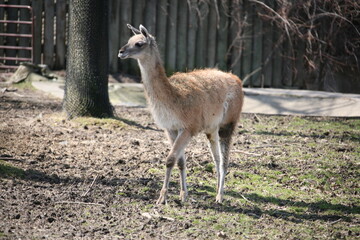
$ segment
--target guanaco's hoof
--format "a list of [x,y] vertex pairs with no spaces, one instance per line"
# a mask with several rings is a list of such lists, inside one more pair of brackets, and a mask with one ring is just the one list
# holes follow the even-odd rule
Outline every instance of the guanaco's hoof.
[[218,203],[222,203],[223,199],[223,195],[218,194],[216,197],[216,202]]
[[160,196],[157,201],[156,204],[160,205],[161,204],[166,204],[166,199],[167,191],[166,189],[162,189],[160,193]]
[[166,204],[166,200],[164,196],[160,196],[156,203],[158,205]]
[[183,202],[185,202],[187,198],[188,193],[185,191],[180,191],[180,200]]

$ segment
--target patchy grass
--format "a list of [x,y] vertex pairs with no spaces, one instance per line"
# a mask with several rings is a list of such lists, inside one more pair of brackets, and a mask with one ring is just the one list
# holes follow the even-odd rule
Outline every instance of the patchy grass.
[[21,81],[21,82],[14,84],[13,83],[13,87],[15,87],[19,89],[29,90],[33,90],[33,91],[37,89],[32,85],[31,81]]
[[82,127],[84,128],[88,128],[90,126],[96,127],[111,128],[115,129],[119,128],[122,129],[127,127],[127,123],[126,125],[124,122],[114,118],[106,118],[102,119],[90,117],[79,117],[72,120],[73,122],[78,124]]
[[3,101],[2,120],[0,131],[0,196],[1,204],[0,238],[13,239],[17,238],[38,239],[46,237],[57,239],[224,239],[360,239],[360,200],[359,196],[360,156],[360,119],[269,116],[244,114],[234,136],[229,169],[226,179],[225,199],[222,204],[215,203],[216,187],[215,168],[209,153],[205,135],[193,139],[186,150],[189,196],[186,203],[179,202],[179,171],[174,169],[170,184],[168,206],[155,206],[165,172],[165,158],[169,151],[163,132],[157,129],[146,110],[137,108],[118,108],[125,120],[83,118],[72,121],[50,118],[57,104],[40,104],[42,99],[32,102],[26,102],[22,99]]
[[3,178],[10,178],[8,177],[17,178],[24,178],[25,176],[25,171],[19,168],[15,167],[10,164],[5,162],[6,161],[1,160],[1,156],[0,158],[0,177]]
[[[293,117],[265,117],[259,116],[255,122],[251,117],[244,119],[243,124],[246,130],[239,130],[240,138],[236,138],[234,144],[236,149],[240,149],[248,154],[237,153],[233,154],[233,158],[227,180],[226,199],[224,204],[214,204],[216,181],[214,177],[214,166],[210,163],[201,165],[196,165],[189,175],[190,195],[190,201],[183,205],[171,204],[162,208],[163,214],[186,224],[185,229],[182,233],[177,232],[176,236],[183,238],[219,239],[223,238],[236,239],[352,239],[359,237],[360,206],[359,187],[360,119],[325,119]],[[170,196],[171,200],[176,202],[177,196]],[[179,190],[177,185],[173,191]]]

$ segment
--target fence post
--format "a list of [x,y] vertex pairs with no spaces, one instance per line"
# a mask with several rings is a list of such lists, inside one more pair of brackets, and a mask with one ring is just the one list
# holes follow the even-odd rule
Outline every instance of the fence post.
[[[143,0],[135,0],[133,1],[132,2],[132,25],[137,28],[138,28],[140,24],[144,24],[147,25],[143,22],[144,16],[145,1]],[[140,75],[139,72],[140,72],[138,66],[137,62],[135,60],[131,60],[129,64],[130,68],[130,72],[133,74]]]
[[[262,66],[263,68],[261,72],[263,78],[262,87],[270,87],[271,85],[272,80],[273,62],[273,57],[275,49],[274,50],[275,45],[273,35],[274,30],[274,26],[268,21],[264,21],[263,26],[263,47]],[[265,2],[270,8],[274,9],[274,0],[266,0]]]
[[242,42],[241,38],[243,34],[243,20],[242,22],[243,16],[243,10],[242,12],[243,7],[241,3],[240,5],[240,0],[233,0],[231,4],[231,19],[230,30],[231,62],[230,60],[231,68],[232,72],[238,76],[242,75],[241,74],[241,64],[242,46],[243,40]]
[[189,18],[188,26],[187,47],[187,66],[190,70],[191,69],[195,68],[195,63],[196,43],[196,33],[198,29],[198,22],[196,10],[197,4],[197,0],[191,0],[190,2],[189,11],[189,15],[188,20]]
[[168,37],[166,47],[166,60],[165,65],[168,72],[174,72],[176,68],[176,57],[177,51],[176,53],[177,45],[177,26],[178,0],[170,0],[169,3],[167,31],[167,35]]
[[[0,19],[4,19],[5,13],[4,8],[0,8]],[[2,36],[0,36],[0,45],[4,45],[4,37]],[[4,32],[5,28],[4,30],[4,24],[0,24],[0,32]],[[2,49],[0,49],[0,56],[3,56],[4,52],[4,50]],[[0,0],[0,4],[3,4],[4,2],[4,0]]]
[[217,1],[213,2],[213,3],[208,6],[210,6],[208,18],[208,33],[206,41],[208,41],[208,44],[206,52],[207,52],[207,57],[206,66],[209,67],[215,67],[217,39],[216,39],[218,27],[218,19],[219,21],[218,11],[216,11],[217,7],[215,4],[217,4]]
[[168,1],[166,0],[159,0],[158,4],[157,15],[156,37],[159,49],[160,54],[163,60],[166,61],[166,41],[167,43],[166,36],[167,29]]
[[187,1],[180,1],[178,5],[178,12],[182,14],[178,14],[178,24],[176,25],[177,33],[177,49],[176,60],[177,64],[176,65],[176,69],[179,71],[183,71],[186,69],[187,47],[186,41],[187,39],[187,18],[188,14]]
[[208,41],[207,36],[208,20],[209,6],[207,2],[200,2],[199,11],[199,15],[198,13],[199,19],[199,27],[197,32],[196,51],[196,67],[197,67],[201,68],[206,66],[206,55]]
[[112,0],[109,4],[109,34],[109,46],[109,61],[110,73],[116,73],[118,70],[118,61],[119,39],[119,33],[118,33],[120,21],[120,3],[121,2]]
[[57,0],[56,3],[56,47],[55,64],[55,68],[58,69],[64,69],[65,67],[65,63],[66,43],[65,45],[66,37],[66,9],[66,0]]
[[252,57],[252,71],[254,71],[259,70],[257,72],[252,75],[251,79],[252,85],[255,87],[259,87],[263,85],[262,80],[262,74],[263,70],[262,68],[263,42],[263,23],[258,14],[257,15],[258,9],[254,5],[251,7],[254,14],[253,21],[253,36]]
[[219,8],[219,28],[217,32],[217,51],[216,56],[217,60],[218,68],[222,70],[227,70],[227,62],[228,56],[227,52],[228,46],[228,41],[229,21],[228,14],[230,6],[230,2],[228,1],[224,1],[223,3],[219,3],[218,10]]
[[155,35],[156,31],[156,20],[157,4],[157,0],[148,0],[147,2],[146,0],[145,15],[143,24],[147,25],[145,26],[149,32],[151,34]]
[[[18,9],[12,8],[8,8],[7,10],[7,14],[8,20],[18,20]],[[9,23],[8,25],[7,23],[7,33],[16,33],[17,31],[17,24],[13,23]],[[6,41],[8,45],[12,46],[16,46],[17,44],[17,39],[14,37],[6,37]],[[13,49],[7,49],[5,50],[7,58],[8,57],[16,57],[16,55],[17,51]],[[7,4],[16,5],[19,3],[18,0],[9,0]],[[6,65],[15,65],[15,61],[13,60],[6,60]]]
[[[120,46],[124,45],[127,41],[131,35],[131,32],[128,28],[126,24],[133,24],[131,23],[132,15],[132,9],[131,0],[123,0],[121,1],[120,10],[121,17],[120,19],[121,23],[119,25],[119,38]],[[120,65],[120,69],[125,72],[129,72],[129,61],[117,61]]]
[[34,63],[36,64],[40,64],[41,62],[42,48],[42,16],[43,4],[43,0],[33,0],[32,3],[35,21],[34,29],[34,33],[36,37],[34,39]]
[[247,86],[252,86],[251,79],[252,78],[248,76],[250,75],[252,71],[252,55],[253,29],[252,27],[253,21],[252,6],[250,5],[248,1],[244,1],[244,21],[243,42],[243,52],[241,62],[242,60],[242,77],[244,81],[244,85]]
[[44,59],[43,58],[44,64],[48,65],[49,68],[52,69],[54,65],[54,5],[54,0],[46,0],[44,3],[44,11],[45,15],[44,24],[44,51],[43,53]]
[[[19,19],[23,21],[30,21],[31,15],[31,11],[28,9],[21,9],[19,10],[20,14],[20,18]],[[19,24],[19,33],[22,34],[31,34],[31,25],[25,24]],[[22,46],[27,47],[31,46],[31,38],[19,38],[19,46]],[[31,58],[31,52],[28,50],[19,50],[18,55],[20,57]],[[20,0],[20,4],[23,5],[30,5],[30,0]]]

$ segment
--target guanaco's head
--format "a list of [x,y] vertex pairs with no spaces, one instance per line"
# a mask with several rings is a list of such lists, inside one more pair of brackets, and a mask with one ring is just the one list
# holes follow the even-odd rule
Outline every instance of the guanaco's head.
[[152,35],[149,34],[147,30],[144,26],[140,25],[138,30],[129,24],[127,24],[128,28],[131,29],[134,34],[128,41],[128,43],[122,47],[119,51],[118,57],[122,59],[130,58],[139,59],[140,59],[148,55],[151,55],[152,50],[151,48],[155,46],[156,46],[155,39]]

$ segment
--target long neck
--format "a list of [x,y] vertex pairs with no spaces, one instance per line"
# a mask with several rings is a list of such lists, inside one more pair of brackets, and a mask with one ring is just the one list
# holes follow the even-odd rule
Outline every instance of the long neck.
[[161,60],[160,55],[156,47],[154,47],[151,55],[138,60],[139,65],[144,86],[146,93],[151,103],[152,104],[158,101],[162,102],[168,100],[168,95],[172,93],[172,87],[168,80]]

